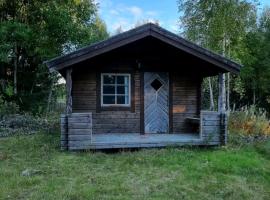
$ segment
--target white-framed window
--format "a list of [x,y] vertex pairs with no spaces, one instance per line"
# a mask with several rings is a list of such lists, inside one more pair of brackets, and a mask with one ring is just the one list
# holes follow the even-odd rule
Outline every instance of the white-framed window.
[[116,73],[102,73],[101,76],[101,106],[130,106],[130,74]]

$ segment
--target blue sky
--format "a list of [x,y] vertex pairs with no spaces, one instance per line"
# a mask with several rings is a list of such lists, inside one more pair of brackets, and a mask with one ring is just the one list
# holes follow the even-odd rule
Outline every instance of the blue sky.
[[[177,33],[179,29],[178,26],[178,21],[179,17],[177,5],[177,0],[96,0],[99,5],[99,12],[102,18],[105,22],[110,33],[113,34],[117,28],[121,26],[124,31],[134,27],[136,22],[146,20],[154,22],[154,21],[158,21],[161,26],[169,30]],[[261,5],[260,7],[267,5],[270,6],[270,0],[260,0]]]

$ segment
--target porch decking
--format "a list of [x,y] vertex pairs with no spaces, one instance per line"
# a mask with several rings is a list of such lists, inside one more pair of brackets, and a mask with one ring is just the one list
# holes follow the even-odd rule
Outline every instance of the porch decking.
[[218,145],[223,144],[226,139],[225,134],[226,117],[221,117],[220,113],[216,112],[208,112],[202,111],[200,118],[200,130],[196,133],[173,133],[163,134],[159,133],[153,134],[129,133],[93,133],[92,126],[92,113],[74,113],[67,115],[61,115],[61,150],[72,150],[95,149],[129,148],[137,148],[160,147],[172,146],[195,145]]
[[[173,146],[196,145],[205,145],[205,142],[201,139],[199,134],[190,133],[168,134],[148,134],[142,135],[138,133],[116,134],[118,133],[110,133],[106,134],[92,134],[92,140],[79,141],[73,140],[74,141],[69,141],[70,145],[70,150],[89,149],[102,149],[125,148],[138,148],[159,147]],[[218,145],[218,143],[216,142],[209,144],[212,145]]]

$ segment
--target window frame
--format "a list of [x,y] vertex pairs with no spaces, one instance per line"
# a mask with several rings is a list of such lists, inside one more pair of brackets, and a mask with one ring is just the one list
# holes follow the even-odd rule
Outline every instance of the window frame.
[[[100,84],[100,103],[101,107],[105,108],[112,107],[116,107],[127,108],[131,107],[131,88],[131,74],[129,73],[101,73]],[[109,75],[117,77],[118,76],[128,76],[128,104],[117,104],[117,99],[116,101],[117,96],[126,96],[126,94],[122,95],[117,95],[117,93],[116,93],[113,95],[107,95],[110,96],[115,96],[115,104],[104,104],[103,101],[104,94],[103,93],[103,88],[104,84],[103,79],[104,81],[104,76],[107,76],[105,75]],[[125,84],[117,84],[117,80],[114,84],[115,89],[117,92],[117,86],[125,86]],[[106,94],[105,95],[106,97]]]

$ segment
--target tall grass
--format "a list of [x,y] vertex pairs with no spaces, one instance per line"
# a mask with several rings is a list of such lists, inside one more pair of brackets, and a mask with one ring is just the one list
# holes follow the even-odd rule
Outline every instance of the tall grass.
[[229,117],[229,121],[228,126],[230,135],[239,136],[246,139],[251,140],[261,140],[270,137],[270,126],[266,111],[262,109],[257,108],[254,106],[250,106],[252,107],[245,107],[243,108],[239,111],[232,112]]

